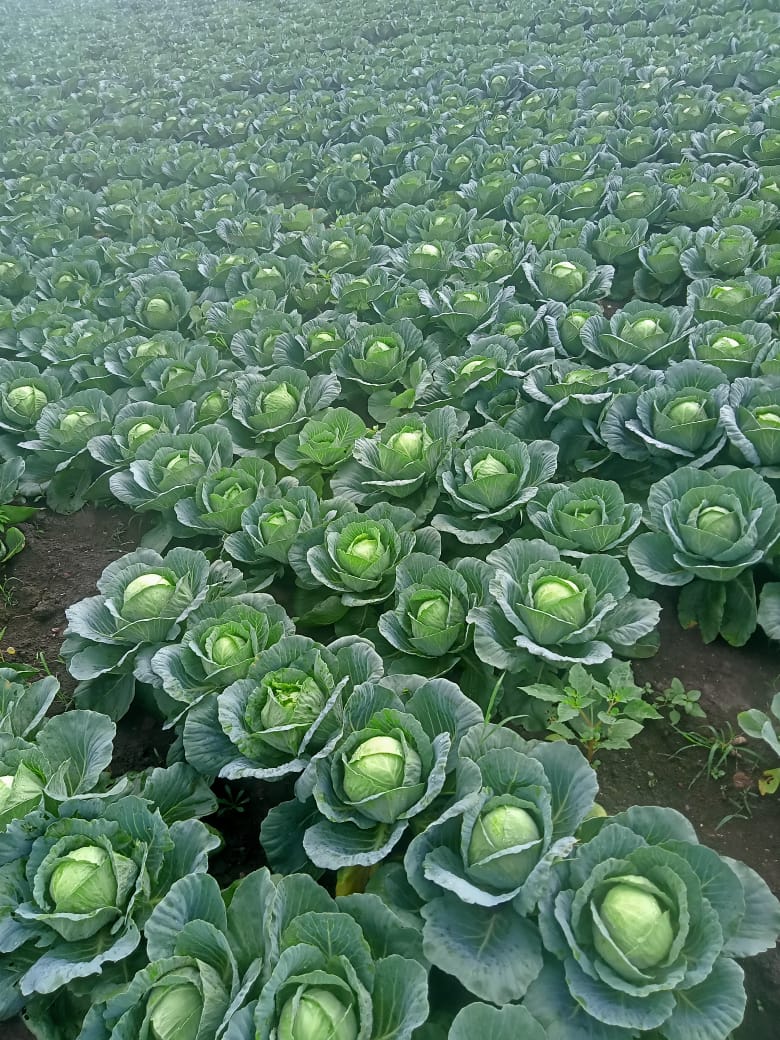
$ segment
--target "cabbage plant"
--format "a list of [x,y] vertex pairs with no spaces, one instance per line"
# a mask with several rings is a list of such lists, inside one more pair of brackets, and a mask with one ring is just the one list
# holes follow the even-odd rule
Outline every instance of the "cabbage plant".
[[439,360],[439,355],[433,344],[424,340],[421,332],[407,317],[394,324],[374,324],[356,328],[348,339],[335,353],[331,361],[331,368],[347,392],[367,399],[368,412],[378,420],[386,418],[384,411],[402,390],[415,388],[429,367]]
[[698,278],[688,285],[688,306],[692,308],[697,322],[718,320],[731,324],[747,320],[765,322],[774,311],[778,293],[769,278],[755,274],[721,280],[710,278]]
[[459,655],[466,653],[471,644],[472,630],[467,618],[471,609],[483,605],[488,598],[489,568],[481,559],[461,558],[448,565],[424,553],[414,552],[397,567],[395,582],[395,607],[380,616],[378,623],[379,632],[398,653],[393,660],[393,670],[398,671],[407,666],[423,674],[442,674],[455,666]]
[[63,385],[52,371],[41,372],[37,366],[28,362],[4,359],[0,363],[0,442],[11,455],[10,449],[27,436],[34,427],[45,407],[63,396]]
[[145,401],[126,404],[115,413],[110,433],[96,435],[88,441],[87,448],[91,456],[104,470],[90,494],[95,496],[110,495],[109,478],[113,473],[128,468],[142,445],[156,434],[186,434],[191,432],[196,421],[194,404],[188,402],[177,407],[164,404],[155,404]]
[[730,225],[719,230],[712,228],[701,228],[695,235],[694,244],[682,253],[680,259],[681,266],[688,278],[692,280],[704,278],[731,278],[743,275],[748,268],[754,266],[752,262],[758,247],[758,241],[751,229],[737,225]]
[[353,450],[353,459],[340,466],[330,481],[334,494],[366,507],[387,499],[396,500],[415,511],[420,518],[427,516],[433,508],[439,493],[434,479],[446,463],[454,442],[466,425],[467,416],[449,405],[422,416],[412,413],[391,419],[375,437],[358,439]]
[[456,800],[411,841],[403,860],[408,880],[422,901],[423,939],[429,960],[480,998],[499,1004],[520,999],[542,966],[541,942],[532,915],[549,888],[554,863],[569,856],[576,843],[575,832],[592,810],[597,789],[596,776],[579,751],[567,744],[528,743],[503,728],[478,726],[464,737],[456,775]]
[[616,396],[604,410],[599,423],[599,434],[605,445],[618,456],[628,460],[648,463],[652,466],[670,468],[681,463],[691,466],[703,467],[716,459],[725,444],[726,436],[721,420],[721,409],[728,398],[729,384],[725,374],[717,367],[687,359],[669,367],[656,385],[640,391]]
[[595,368],[567,358],[533,370],[526,375],[523,381],[523,392],[531,399],[547,406],[546,420],[566,418],[595,419],[613,398],[634,393],[646,386],[652,386],[659,377],[648,368],[635,364],[620,363]]
[[355,636],[345,637],[325,646],[303,636],[287,634],[258,653],[245,676],[212,697],[203,698],[188,712],[184,727],[184,751],[187,761],[206,776],[219,776],[229,779],[257,778],[270,780],[302,772],[314,758],[329,754],[342,731],[343,704],[356,686],[382,678],[383,662],[370,642]]
[[439,532],[430,527],[418,527],[416,513],[399,505],[383,503],[370,507],[364,512],[348,512],[301,537],[290,557],[290,562],[303,588],[324,587],[336,593],[345,608],[360,607],[383,602],[391,595],[395,586],[397,568],[413,552],[423,552],[438,558],[442,549]]
[[464,337],[489,325],[494,319],[501,304],[512,299],[515,290],[510,286],[504,286],[490,282],[470,285],[461,284],[450,286],[443,286],[432,293],[425,289],[419,290],[419,297],[431,317],[432,322],[456,336]]
[[[324,311],[297,328],[283,330],[276,335],[270,348],[275,365],[300,368],[313,374],[326,374],[330,372],[330,363],[334,354],[346,341],[355,325],[355,316],[350,314],[340,314],[334,311]],[[255,353],[247,356],[245,360],[260,368]],[[291,317],[275,313],[277,320]]]
[[775,378],[736,378],[732,384],[728,400],[720,411],[723,425],[730,443],[749,465],[763,476],[771,479],[779,475],[780,455],[780,389]]
[[687,627],[697,623],[706,643],[720,634],[736,647],[744,644],[756,627],[756,604],[752,570],[770,555],[780,536],[780,507],[771,486],[754,471],[723,465],[706,470],[685,466],[654,484],[649,491],[647,524],[652,530],[636,537],[627,551],[633,568],[643,577],[657,584],[683,588],[678,604],[679,619]]
[[176,518],[182,526],[202,535],[217,536],[238,532],[241,528],[241,519],[245,510],[263,494],[268,494],[276,483],[276,472],[270,462],[250,455],[239,458],[232,464],[206,473],[198,479],[192,495],[180,498],[174,504]]
[[264,593],[242,593],[235,596],[224,596],[201,605],[187,617],[184,628],[177,641],[156,651],[149,662],[150,669],[169,700],[167,705],[168,713],[175,720],[203,698],[218,692],[247,675],[260,653],[294,631],[294,626],[282,607]]
[[98,389],[85,389],[50,401],[42,409],[35,424],[35,437],[18,442],[25,457],[25,472],[23,488],[29,497],[45,493],[48,505],[59,512],[71,512],[84,504],[86,493],[96,474],[94,462],[86,447],[92,437],[110,432],[117,409],[115,398]]
[[[414,676],[403,676],[394,681],[368,682],[356,688],[344,706],[342,734],[328,756],[316,758],[311,774],[299,780],[296,790],[298,801],[282,803],[270,811],[261,828],[261,841],[272,865],[279,869],[292,861],[313,863],[319,869],[375,865],[387,857],[398,844],[414,818],[427,810],[442,793],[447,775],[455,767],[459,743],[467,729],[483,720],[482,712],[455,684],[443,679],[424,680]],[[303,831],[300,852],[290,840],[291,826]],[[402,683],[413,692],[402,698]]]
[[554,865],[551,885],[541,904],[539,921],[543,942],[552,959],[531,986],[524,1003],[543,1025],[561,1024],[560,1035],[568,1040],[584,1035],[629,1036],[636,1032],[657,1030],[666,1036],[690,1036],[692,1031],[706,1040],[725,1040],[742,1020],[746,1002],[742,971],[734,959],[754,955],[773,947],[780,925],[780,904],[757,874],[745,865],[700,845],[692,825],[675,810],[653,806],[633,808],[606,820],[594,822],[595,835],[584,841],[571,858]]
[[693,239],[690,229],[683,227],[677,227],[668,232],[653,234],[639,247],[638,256],[641,268],[634,276],[634,287],[641,299],[664,301],[675,298],[684,287],[686,280],[681,264],[681,256]]
[[488,587],[495,602],[471,609],[467,620],[474,624],[474,648],[479,659],[496,668],[517,671],[528,668],[537,658],[559,668],[568,663],[594,664],[608,660],[615,651],[627,650],[652,632],[659,620],[660,606],[652,600],[637,598],[630,594],[628,573],[614,556],[590,555],[576,562],[563,560],[558,549],[539,539],[515,539],[488,554],[487,563],[494,570]]
[[536,495],[541,484],[550,480],[555,472],[559,449],[550,441],[540,440],[527,443],[495,424],[487,424],[466,434],[452,455],[449,466],[439,474],[439,482],[449,501],[449,511],[435,514],[431,524],[440,531],[455,536],[459,542],[467,544],[491,543],[518,523],[523,509]]
[[347,498],[319,499],[312,488],[298,483],[294,477],[287,477],[256,499],[241,515],[241,529],[227,537],[224,544],[225,550],[231,557],[256,569],[256,587],[266,586],[288,561],[292,549],[301,538],[326,527],[338,517],[356,515],[356,508]]
[[203,603],[209,593],[216,594],[225,579],[234,582],[240,577],[235,571],[211,567],[203,553],[185,548],[175,548],[163,556],[150,549],[138,549],[106,567],[97,583],[99,595],[82,600],[67,609],[68,626],[62,651],[71,675],[79,681],[75,697],[81,706],[99,708],[115,720],[125,714],[134,698],[136,680],[147,683],[156,681],[148,664],[154,652],[163,644],[174,640],[180,635],[183,621]]
[[417,930],[388,909],[375,895],[353,895],[333,900],[307,878],[298,875],[278,880],[276,901],[269,907],[268,970],[253,1013],[239,1016],[231,1035],[236,1040],[297,1040],[314,1035],[340,1040],[379,1040],[388,1033],[399,1040],[410,1040],[414,1032],[428,1018],[427,972]]
[[744,321],[736,325],[729,325],[719,321],[707,321],[693,327],[689,341],[689,354],[697,360],[720,368],[730,380],[745,376],[758,376],[763,372],[765,363],[771,366],[780,351],[780,341],[775,337],[769,324],[750,321]]
[[538,301],[550,300],[568,303],[575,300],[589,300],[600,299],[608,294],[614,277],[614,267],[610,265],[599,266],[588,251],[580,249],[544,250],[522,263],[526,286],[522,290],[522,295],[528,299]]
[[692,315],[690,309],[667,307],[635,300],[627,304],[609,319],[597,314],[586,321],[581,332],[581,340],[588,353],[609,363],[639,364],[652,368],[664,368],[669,362],[682,360],[685,355]]
[[642,507],[638,503],[626,502],[618,482],[586,477],[568,484],[547,484],[542,486],[527,510],[528,521],[539,530],[544,540],[558,549],[562,556],[585,557],[592,553],[622,553],[626,543],[636,531],[642,519]]
[[275,890],[267,871],[257,871],[240,880],[227,900],[215,879],[204,873],[191,874],[176,880],[151,913],[144,927],[149,963],[89,1008],[77,1040],[118,1040],[129,1035],[171,1038],[213,1040],[258,996],[267,950],[262,938],[247,928],[247,922],[273,905]]
[[543,320],[546,326],[548,336],[558,358],[575,360],[586,355],[586,348],[582,340],[582,331],[589,318],[603,315],[601,307],[597,302],[578,301],[570,306],[563,304],[552,302],[546,306]]
[[[0,829],[4,829],[12,820],[19,819],[41,807],[52,813],[58,811],[60,804],[86,795],[114,797],[128,787],[124,778],[109,790],[105,772],[111,764],[116,727],[106,716],[95,712],[75,710],[48,719],[36,730],[32,742],[6,732],[0,734]],[[32,699],[31,711],[40,704],[39,691],[32,687],[21,696]]]
[[244,442],[245,447],[267,455],[274,444],[301,427],[307,419],[314,417],[333,403],[340,391],[340,384],[334,375],[316,375],[311,378],[302,370],[283,365],[266,373],[248,371],[237,376],[232,407],[237,437]]
[[136,444],[135,456],[127,468],[114,473],[109,480],[111,495],[139,512],[168,513],[180,499],[189,497],[192,486],[202,479],[230,466],[234,456],[232,440],[227,429],[217,424],[204,426],[192,433],[155,433]]
[[145,273],[134,276],[130,282],[130,291],[123,301],[124,313],[142,329],[155,331],[176,330],[187,316],[193,301],[178,275],[173,270],[159,274]]
[[0,838],[0,933],[10,954],[0,992],[0,1017],[11,1017],[31,995],[53,995],[67,985],[72,995],[94,996],[101,985],[109,989],[142,942],[141,931],[154,906],[177,878],[206,871],[208,854],[218,843],[199,820],[191,819],[166,825],[159,812],[139,796],[127,795],[116,800],[87,799],[68,802],[57,817],[39,809],[10,824]]
[[338,466],[350,458],[357,440],[366,436],[367,428],[359,415],[347,408],[339,407],[327,409],[314,418],[308,420],[298,432],[290,434],[275,446],[275,458],[284,468],[309,481],[318,478],[322,481]]
[[468,347],[457,355],[444,358],[431,368],[429,381],[417,391],[417,406],[426,410],[448,404],[455,405],[468,411],[508,387],[515,386],[521,375],[541,364],[549,364],[553,359],[552,351],[544,345],[544,327],[539,320],[531,328],[523,321],[507,321],[506,327],[525,339],[529,347],[539,345],[539,349],[523,350],[521,357],[516,339],[506,334],[474,334]]

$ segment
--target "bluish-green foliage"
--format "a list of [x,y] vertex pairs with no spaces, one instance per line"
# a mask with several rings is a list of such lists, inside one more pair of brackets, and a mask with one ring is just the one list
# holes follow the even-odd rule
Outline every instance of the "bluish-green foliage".
[[[687,820],[658,806],[600,818],[595,773],[574,744],[524,739],[505,718],[522,691],[558,705],[555,737],[585,739],[564,717],[582,691],[630,690],[630,723],[601,746],[624,747],[653,714],[625,661],[658,650],[656,585],[679,586],[680,621],[741,647],[758,627],[780,638],[777,481],[780,474],[780,19],[775,0],[668,0],[368,2],[275,4],[265,0],[7,0],[0,84],[0,561],[18,553],[37,499],[56,512],[119,503],[143,517],[142,547],[106,567],[94,596],[70,606],[63,652],[79,708],[44,722],[57,682],[18,686],[4,669],[0,686],[0,1020],[24,1010],[39,1040],[409,1040],[418,1026],[460,1040],[480,1032],[539,1040],[726,1040],[745,1012],[740,959],[770,948],[780,928],[778,902],[750,869],[701,846]],[[198,818],[214,812],[214,781],[286,782],[259,835],[269,866],[222,890],[205,868],[218,839]],[[167,769],[109,778],[115,724],[138,699],[174,737]],[[454,980],[448,1003],[426,985],[431,966]],[[336,870],[335,898],[313,879]]]

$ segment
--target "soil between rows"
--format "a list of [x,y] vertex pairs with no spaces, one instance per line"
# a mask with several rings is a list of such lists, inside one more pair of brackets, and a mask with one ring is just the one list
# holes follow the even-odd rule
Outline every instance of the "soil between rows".
[[[776,894],[780,891],[780,795],[761,798],[756,791],[756,767],[737,743],[723,766],[724,775],[716,780],[707,775],[707,752],[691,745],[666,723],[650,723],[628,752],[603,752],[597,765],[603,805],[613,812],[637,803],[673,806],[692,820],[702,842],[747,863],[761,874]],[[139,517],[125,510],[87,508],[66,517],[42,511],[34,525],[25,525],[29,545],[0,575],[0,663],[15,661],[46,667],[60,679],[64,696],[54,704],[62,710],[74,685],[59,656],[67,606],[96,592],[95,584],[106,565],[136,547],[141,531]],[[720,642],[704,647],[697,632],[681,630],[668,602],[662,612],[660,655],[635,664],[636,679],[662,691],[676,675],[686,687],[700,689],[706,718],[680,724],[688,730],[737,728],[736,713],[751,706],[765,709],[780,677],[780,659],[775,648],[759,637],[738,651]],[[263,865],[258,838],[259,824],[272,805],[290,795],[284,785],[255,785],[236,789],[238,785],[218,787],[221,810],[211,821],[225,835],[225,847],[212,861],[212,871],[223,885]],[[780,1009],[780,952],[776,950],[745,963],[749,1002],[745,1020],[733,1040],[776,1040]],[[154,718],[133,712],[119,726],[112,769],[116,774],[162,763],[169,739]],[[2,1025],[1,1040],[29,1040],[30,1035],[19,1020]]]

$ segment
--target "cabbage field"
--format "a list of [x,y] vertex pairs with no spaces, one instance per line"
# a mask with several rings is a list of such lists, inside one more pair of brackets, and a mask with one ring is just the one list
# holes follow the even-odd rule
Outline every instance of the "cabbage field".
[[780,658],[780,0],[619,0],[278,3],[260,0],[4,0],[0,87],[0,1039],[55,1040],[771,1040],[780,1020]]

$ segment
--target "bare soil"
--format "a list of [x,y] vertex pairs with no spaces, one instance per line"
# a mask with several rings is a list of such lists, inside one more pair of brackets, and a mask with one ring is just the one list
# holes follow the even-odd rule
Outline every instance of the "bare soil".
[[[741,740],[736,722],[737,712],[749,707],[766,708],[780,676],[780,659],[775,648],[759,637],[738,651],[721,642],[704,646],[697,631],[682,631],[668,602],[662,613],[661,653],[655,659],[635,663],[636,678],[661,691],[677,676],[687,688],[701,689],[706,719],[682,720],[676,729],[665,723],[650,723],[629,751],[601,753],[598,764],[602,803],[613,812],[637,803],[673,806],[692,820],[703,842],[752,866],[780,894],[780,796],[760,797],[757,787],[762,749]],[[74,686],[59,657],[67,606],[96,592],[95,583],[106,564],[136,547],[141,532],[137,516],[121,510],[86,509],[67,517],[42,512],[35,525],[27,525],[28,547],[8,566],[0,595],[0,662],[21,662],[50,669],[62,682],[63,706]],[[219,785],[220,811],[210,820],[225,836],[225,847],[213,860],[212,870],[224,885],[264,864],[257,831],[271,806],[291,795],[284,785]],[[776,951],[745,963],[749,999],[746,1019],[734,1040],[776,1040],[780,1009],[780,953]],[[156,720],[137,711],[119,725],[114,771],[144,768],[163,761],[168,743]],[[708,766],[708,748],[696,747],[684,732],[702,734],[718,741],[714,759],[721,760],[714,776]],[[1,1040],[31,1040],[21,1021],[2,1025]]]

